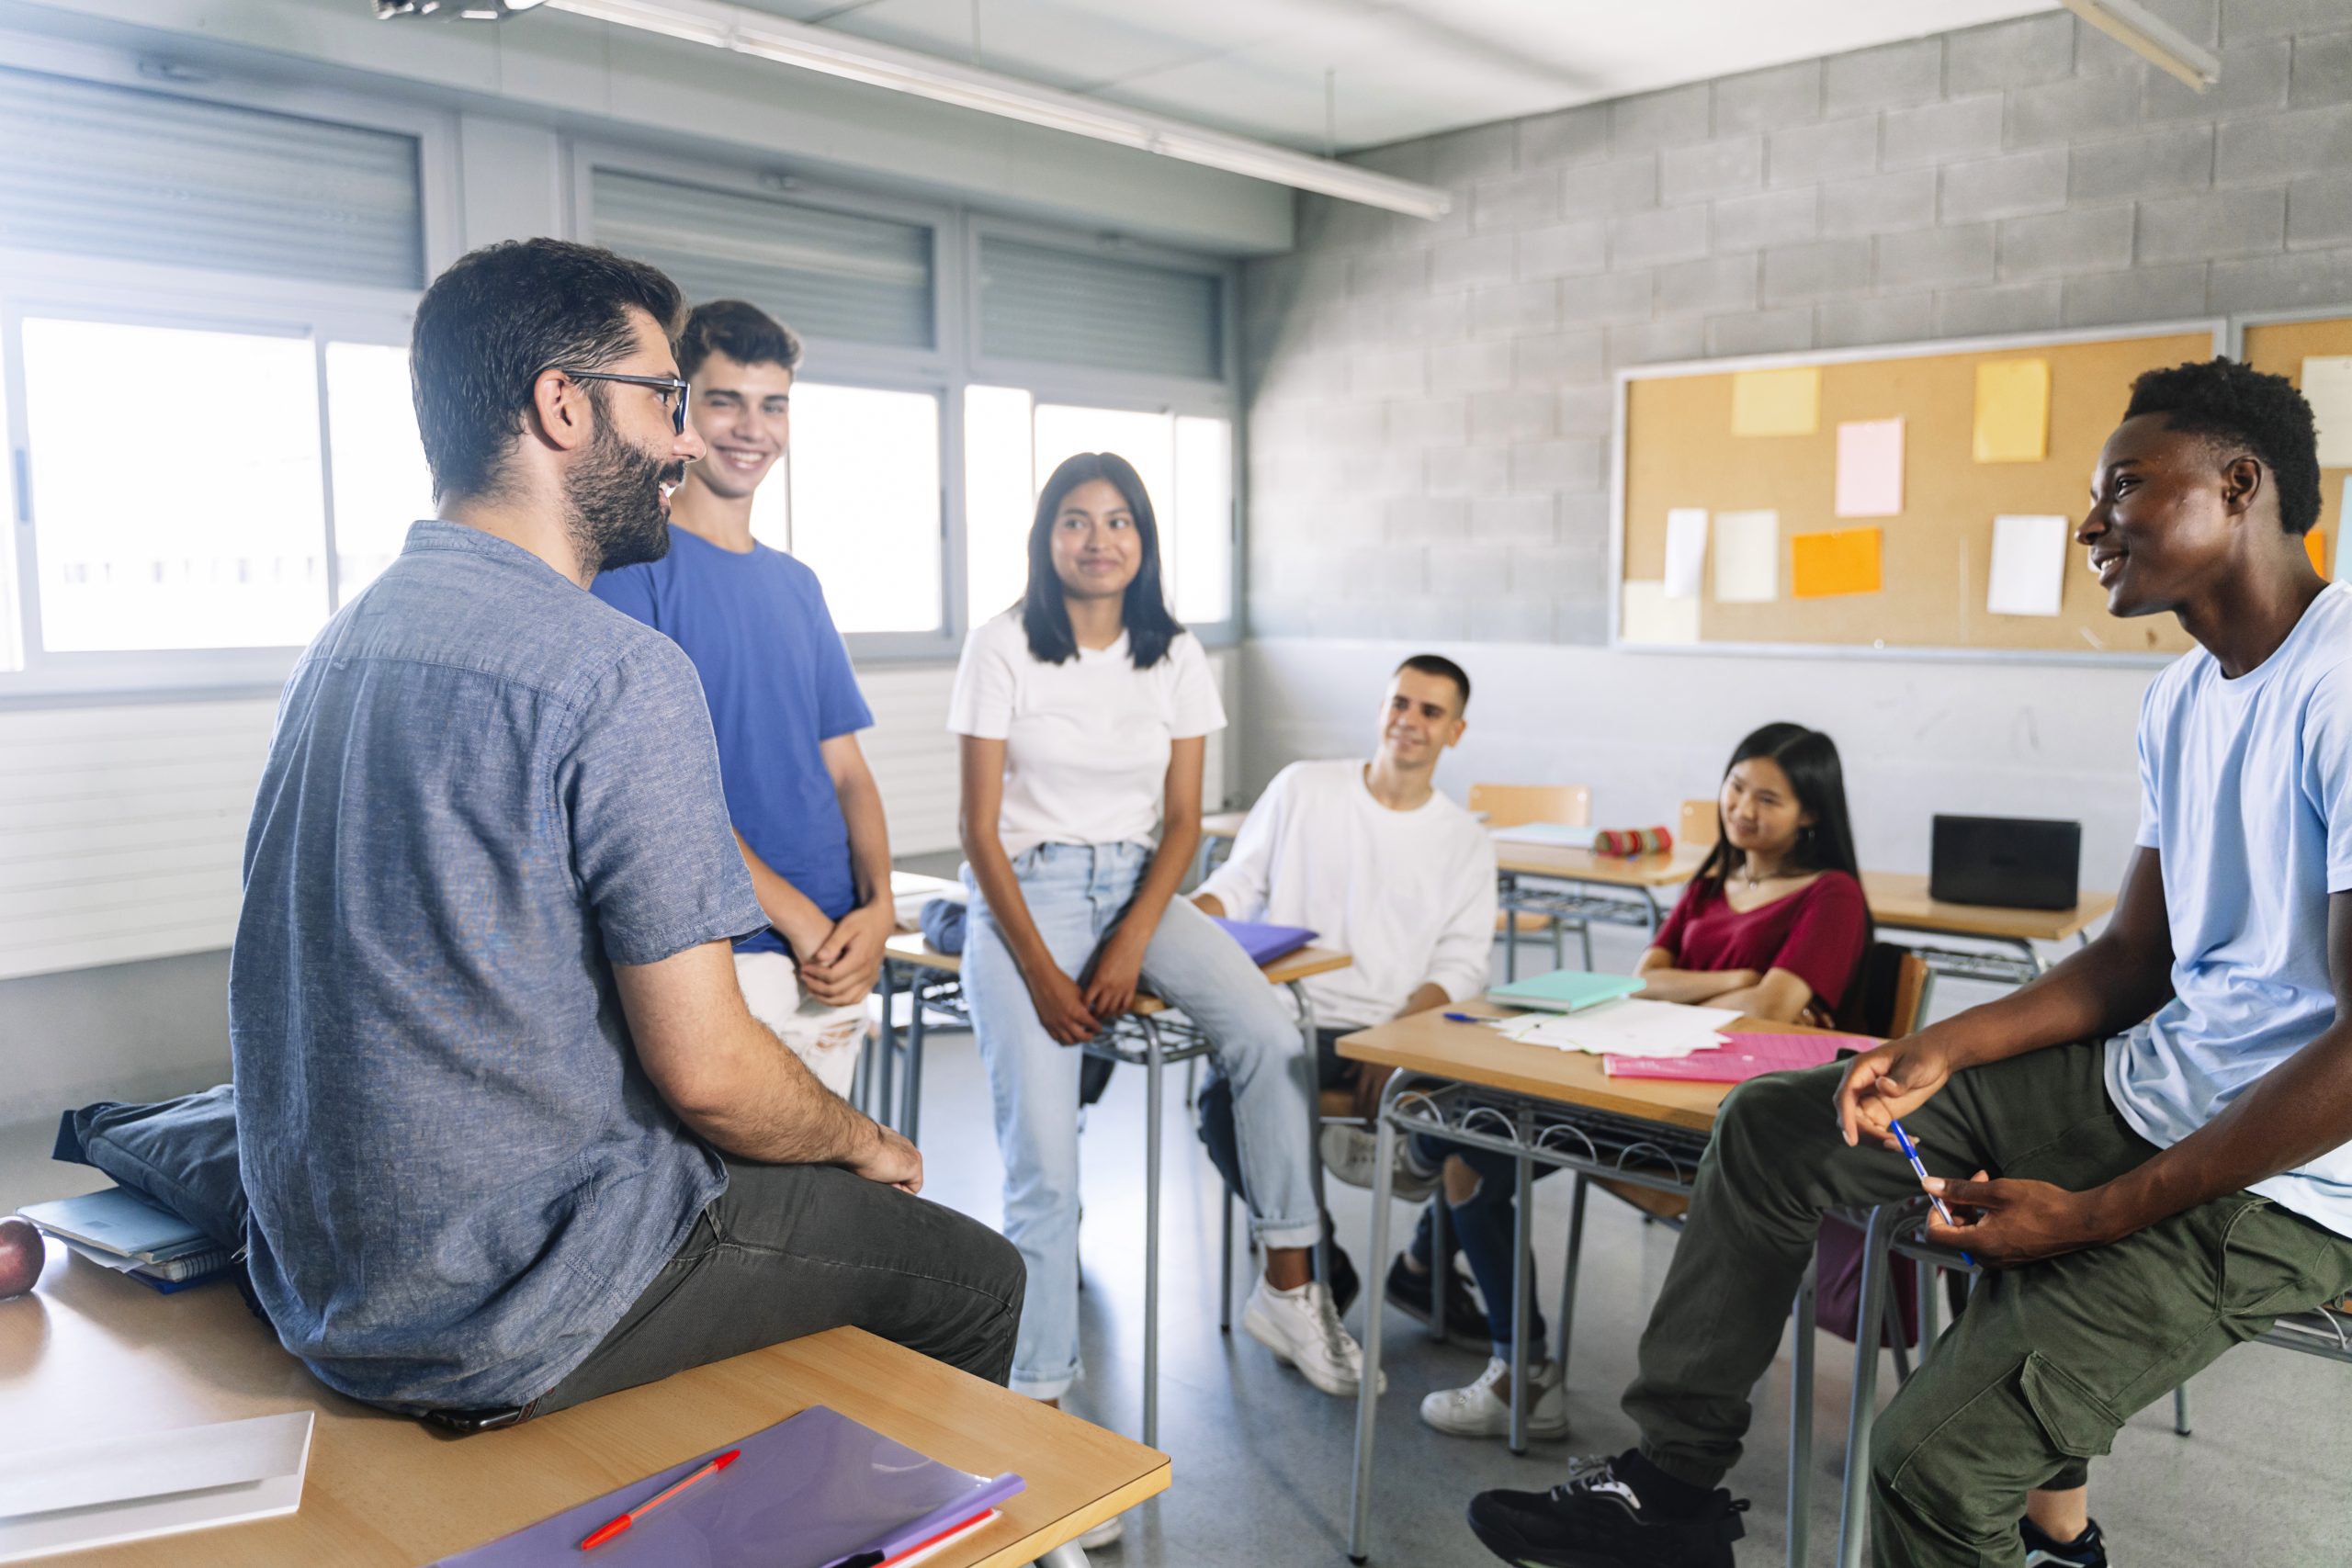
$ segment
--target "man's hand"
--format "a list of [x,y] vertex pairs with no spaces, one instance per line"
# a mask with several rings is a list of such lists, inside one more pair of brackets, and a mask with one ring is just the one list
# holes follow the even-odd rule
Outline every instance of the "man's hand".
[[1121,1016],[1132,1006],[1139,981],[1145,944],[1130,940],[1124,927],[1101,948],[1088,977],[1083,998],[1096,1018],[1106,1021]]
[[1837,1092],[1835,1104],[1845,1140],[1852,1147],[1863,1137],[1873,1138],[1889,1150],[1901,1152],[1890,1123],[1926,1104],[1948,1081],[1953,1068],[1947,1055],[1926,1035],[1913,1035],[1888,1043],[1857,1057],[1849,1065]]
[[878,900],[852,909],[830,929],[798,966],[802,986],[812,998],[830,1006],[854,1006],[873,990],[883,961],[884,944],[895,927],[895,909],[888,901]]
[[1039,1020],[1052,1038],[1065,1046],[1080,1045],[1095,1037],[1102,1024],[1090,1010],[1076,983],[1059,970],[1049,966],[1044,975],[1029,981],[1029,987]]
[[923,1162],[920,1151],[901,1134],[876,1123],[876,1144],[865,1156],[849,1164],[846,1168],[865,1179],[893,1186],[911,1195],[919,1193],[923,1182]]
[[2007,1179],[1995,1180],[1981,1169],[1971,1181],[1957,1181],[1930,1177],[1925,1184],[1928,1191],[1943,1198],[1962,1223],[1947,1225],[1939,1215],[1929,1213],[1924,1233],[1928,1240],[1968,1251],[1980,1264],[2005,1269],[2100,1245],[2111,1239],[2098,1222],[2094,1197],[2040,1181]]

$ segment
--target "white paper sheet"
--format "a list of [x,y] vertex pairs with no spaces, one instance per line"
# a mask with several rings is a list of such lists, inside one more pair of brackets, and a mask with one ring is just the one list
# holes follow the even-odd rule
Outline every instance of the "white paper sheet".
[[1677,508],[1668,511],[1663,592],[1667,598],[1693,599],[1701,595],[1710,513],[1706,510]]
[[[306,1411],[152,1432],[91,1443],[0,1455],[0,1563],[290,1513],[299,1507],[315,1414]],[[189,1561],[215,1560],[198,1552]]]
[[2300,379],[2301,392],[2312,409],[2317,428],[2319,462],[2322,468],[2352,467],[2352,356],[2312,356],[2302,360]]
[[1996,518],[1986,609],[1996,615],[2057,616],[2061,612],[2071,520],[2060,515],[2002,515]]
[[1717,1031],[1743,1015],[1736,1010],[1709,1009],[1630,998],[1569,1014],[1531,1014],[1503,1021],[1496,1026],[1507,1037],[1521,1043],[1589,1054],[1676,1058],[1723,1043]]
[[1623,586],[1623,604],[1620,626],[1621,641],[1632,645],[1681,645],[1698,642],[1700,634],[1700,602],[1696,599],[1668,599],[1660,581],[1626,581]]
[[1780,521],[1776,510],[1718,513],[1713,519],[1714,566],[1714,599],[1721,604],[1771,602],[1779,598]]
[[1883,420],[1842,423],[1838,426],[1838,450],[1835,491],[1835,514],[1839,518],[1895,516],[1904,511],[1905,420],[1900,416]]

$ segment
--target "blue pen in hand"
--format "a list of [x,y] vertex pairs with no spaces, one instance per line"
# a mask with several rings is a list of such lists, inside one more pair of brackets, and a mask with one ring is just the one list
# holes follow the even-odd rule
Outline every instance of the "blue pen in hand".
[[[1890,1119],[1890,1126],[1897,1139],[1903,1153],[1924,1186],[1929,1175],[1912,1143],[1897,1120]],[[1941,1197],[1930,1192],[1930,1201],[1939,1215],[1948,1226],[1958,1228],[1958,1222]],[[1971,1268],[1976,1266],[1973,1258],[1963,1250],[1962,1256]]]

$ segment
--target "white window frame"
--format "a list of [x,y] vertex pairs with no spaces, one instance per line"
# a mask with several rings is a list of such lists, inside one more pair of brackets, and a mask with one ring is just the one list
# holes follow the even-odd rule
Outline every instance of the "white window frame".
[[[5,373],[7,558],[0,574],[15,603],[0,610],[0,637],[12,621],[22,668],[0,671],[0,708],[136,694],[220,695],[277,691],[301,650],[294,647],[52,653],[40,647],[37,528],[31,507],[31,465],[21,324],[28,316],[310,338],[319,392],[322,535],[331,615],[337,570],[324,359],[329,340],[405,344],[420,289],[380,288],[17,249],[0,249],[0,367]],[[403,134],[418,140],[424,274],[428,279],[455,258],[460,228],[455,120],[441,111],[390,100],[239,80],[158,81],[140,73],[140,57],[130,51],[0,30],[0,51],[15,68]],[[225,439],[235,439],[234,411],[223,411]]]
[[[1215,623],[1184,623],[1204,645],[1212,648],[1237,645],[1242,629],[1244,539],[1242,525],[1245,434],[1238,389],[1238,267],[1230,262],[1121,239],[1114,244],[1016,220],[974,215],[966,222],[966,294],[960,317],[967,333],[967,383],[1020,388],[1029,391],[1034,401],[1226,420],[1230,430],[1231,498],[1227,526],[1231,553],[1231,591],[1228,617]],[[980,246],[989,236],[1204,275],[1216,281],[1218,291],[1221,378],[1211,379],[1113,370],[984,355],[980,350]]]

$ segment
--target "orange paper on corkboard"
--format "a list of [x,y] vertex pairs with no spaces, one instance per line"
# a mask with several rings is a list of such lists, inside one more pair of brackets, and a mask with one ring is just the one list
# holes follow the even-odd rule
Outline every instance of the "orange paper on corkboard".
[[[2304,534],[2306,550],[2314,570],[2324,579],[2328,576],[2326,558],[2326,546],[2324,536],[2319,528],[2314,526]],[[2347,490],[2352,491],[2352,481],[2348,481]]]
[[1792,595],[1799,599],[1879,592],[1882,586],[1881,528],[1870,527],[1796,535],[1792,538]]

